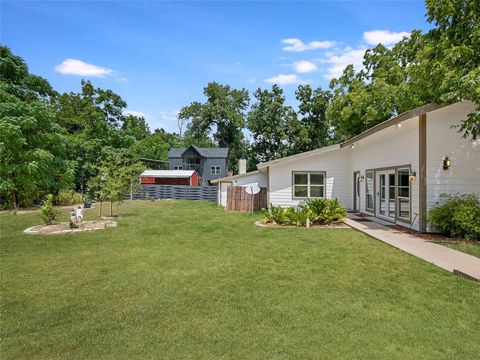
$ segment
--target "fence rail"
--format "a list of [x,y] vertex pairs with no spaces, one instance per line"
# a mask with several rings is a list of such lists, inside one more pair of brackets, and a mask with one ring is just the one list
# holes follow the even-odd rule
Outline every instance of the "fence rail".
[[130,194],[126,194],[128,199],[137,200],[160,199],[171,199],[194,200],[198,200],[217,201],[217,186],[194,186],[172,185],[142,184],[140,189]]
[[227,190],[227,200],[226,211],[252,211],[252,206],[254,210],[259,210],[267,207],[267,188],[260,188],[260,192],[254,195],[248,194],[245,187],[237,186],[230,186]]

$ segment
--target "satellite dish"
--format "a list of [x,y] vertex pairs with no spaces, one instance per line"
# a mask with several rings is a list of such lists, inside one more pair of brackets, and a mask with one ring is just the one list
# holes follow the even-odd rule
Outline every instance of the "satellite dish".
[[254,195],[260,192],[261,188],[256,185],[252,185],[254,186],[247,186],[245,189],[246,192],[251,195]]

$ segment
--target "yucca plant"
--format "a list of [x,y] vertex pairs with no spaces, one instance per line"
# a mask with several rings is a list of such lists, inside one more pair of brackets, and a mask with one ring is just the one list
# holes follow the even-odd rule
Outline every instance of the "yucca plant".
[[263,215],[264,213],[264,217],[261,221],[264,223],[274,223],[282,225],[287,223],[286,209],[283,208],[279,206],[275,206],[271,204],[269,209],[262,209]]
[[337,222],[346,216],[346,209],[339,203],[338,199],[308,199],[305,205],[310,209],[313,214],[313,222],[323,224],[328,224],[333,222]]
[[301,205],[296,208],[292,207],[286,209],[286,217],[288,218],[288,222],[292,225],[299,226],[305,226],[308,218],[312,224],[314,219],[314,215],[312,212],[308,207],[309,206]]

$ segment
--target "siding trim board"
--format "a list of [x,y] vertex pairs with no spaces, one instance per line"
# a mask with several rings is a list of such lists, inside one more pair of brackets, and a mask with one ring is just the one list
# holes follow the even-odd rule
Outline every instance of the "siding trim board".
[[419,115],[419,184],[419,228],[421,232],[426,232],[426,216],[427,208],[426,204],[427,198],[427,133],[427,119],[426,114]]

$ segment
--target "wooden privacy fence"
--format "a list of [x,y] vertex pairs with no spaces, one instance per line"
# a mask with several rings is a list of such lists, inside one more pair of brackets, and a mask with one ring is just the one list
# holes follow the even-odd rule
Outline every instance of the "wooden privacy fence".
[[159,199],[172,199],[195,200],[217,201],[217,186],[193,186],[171,185],[143,184],[140,189],[135,192],[127,194],[128,199],[136,200]]
[[227,190],[227,200],[226,211],[252,211],[252,201],[253,203],[253,210],[259,210],[267,207],[267,188],[260,188],[260,192],[254,195],[248,194],[245,187],[237,186],[230,186]]

